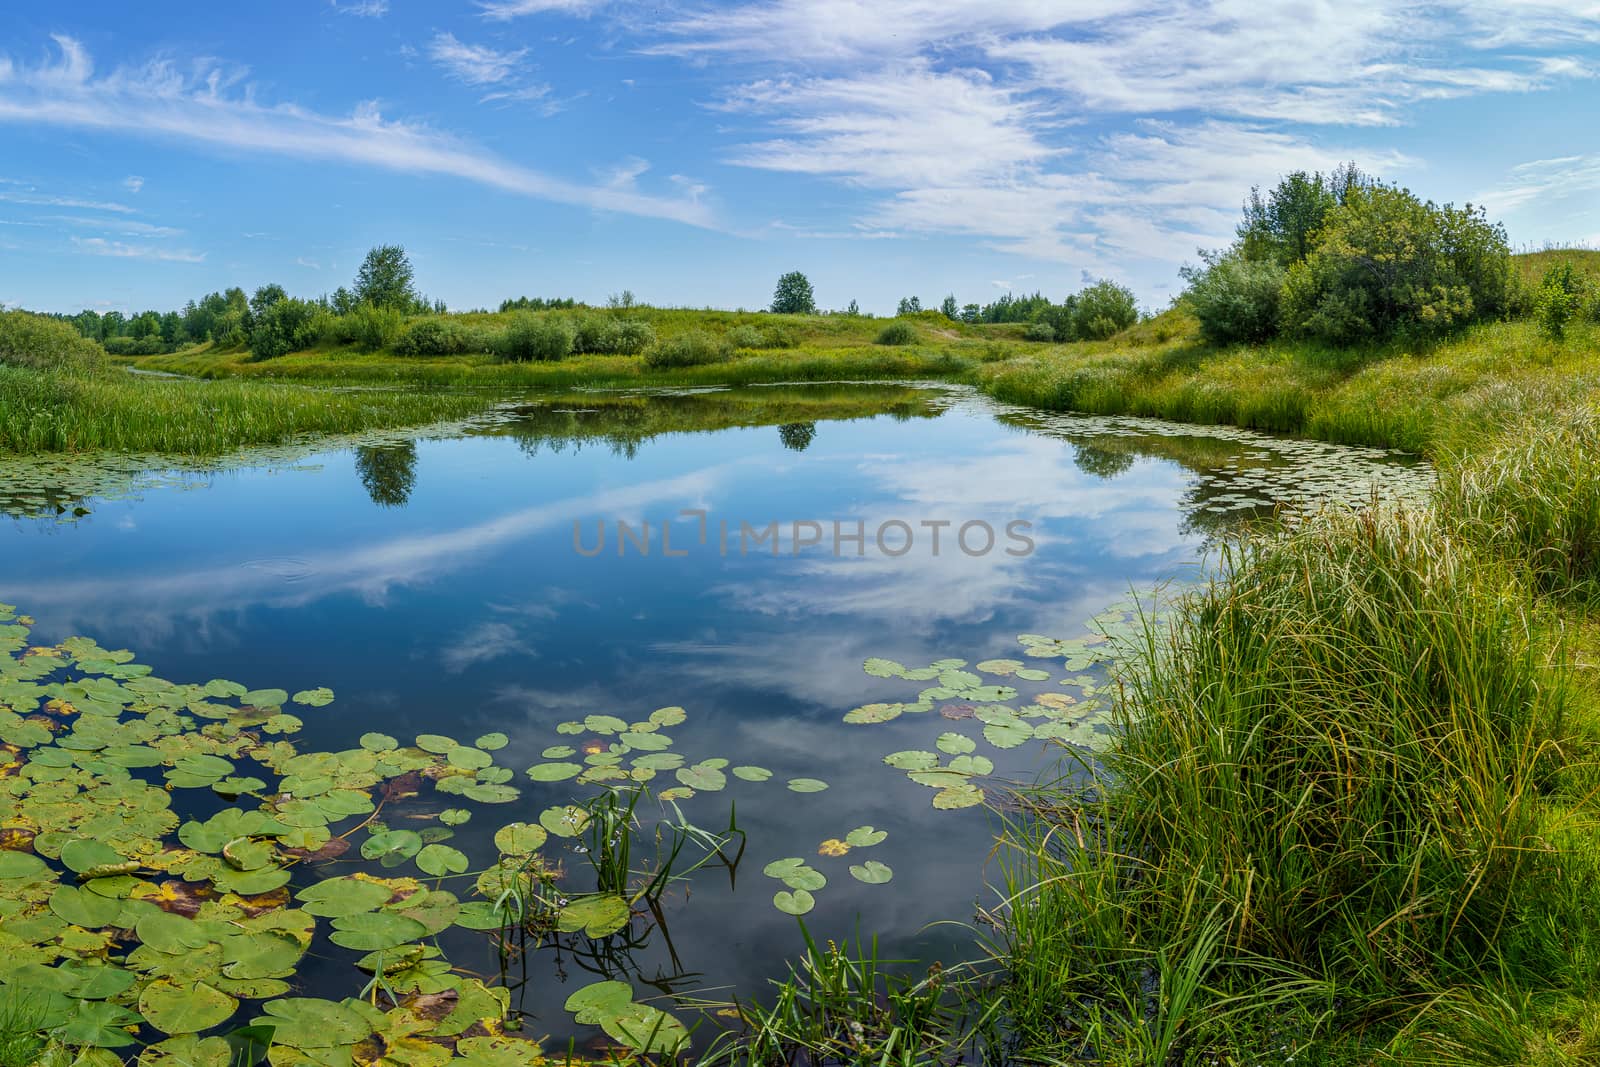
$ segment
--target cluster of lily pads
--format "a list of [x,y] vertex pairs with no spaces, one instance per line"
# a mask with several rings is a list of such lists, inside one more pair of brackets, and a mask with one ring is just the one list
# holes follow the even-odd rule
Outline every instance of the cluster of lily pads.
[[[1061,639],[1035,634],[1018,635],[1023,655],[1032,660],[1060,660],[1068,674],[1057,679],[1055,688],[1039,688],[1055,677],[1051,672],[1011,658],[983,660],[967,670],[967,660],[943,658],[924,667],[909,668],[895,661],[876,657],[865,660],[864,671],[873,677],[932,683],[907,702],[866,704],[845,714],[846,724],[882,724],[909,715],[937,712],[944,720],[977,722],[982,741],[996,750],[1010,750],[1031,741],[1050,741],[1093,750],[1103,748],[1110,740],[1111,705],[1099,697],[1106,667],[1117,662],[1155,608],[1132,601],[1113,605],[1090,620],[1088,632],[1079,638]],[[977,806],[989,799],[982,781],[995,773],[993,760],[977,752],[978,739],[955,728],[939,733],[932,750],[914,749],[892,752],[884,757],[884,764],[904,772],[911,781],[934,790],[932,807],[947,810]],[[1034,682],[1026,699],[1016,686]],[[1084,673],[1101,667],[1100,676]]]
[[[131,654],[76,637],[51,647],[29,646],[31,620],[0,604],[0,1015],[79,1051],[85,1064],[120,1063],[130,1049],[141,1063],[225,1064],[260,1049],[273,1064],[377,1062],[498,1064],[538,1062],[538,1047],[515,1033],[507,990],[454,969],[436,939],[451,928],[504,934],[510,926],[600,940],[629,927],[643,891],[570,892],[558,862],[541,856],[551,838],[588,853],[592,809],[581,802],[558,804],[495,831],[496,860],[480,871],[450,840],[478,806],[504,805],[522,796],[513,771],[494,762],[510,739],[493,732],[466,744],[440,734],[420,734],[411,745],[374,731],[343,751],[299,751],[292,738],[309,712],[334,702],[331,690],[252,689],[221,679],[195,686],[157,678]],[[644,790],[673,807],[694,795],[773,778],[767,768],[682,756],[665,730],[686,721],[685,709],[667,706],[636,722],[600,713],[557,726],[566,743],[549,746],[524,775],[533,783],[573,782],[606,791]],[[569,1011],[640,1052],[675,1048],[687,1031],[674,1017],[624,996],[613,983],[587,997],[575,995]],[[340,1000],[291,995],[306,953],[345,949],[362,975],[361,995]],[[803,915],[826,880],[788,870],[783,910]],[[820,855],[837,856],[882,842],[885,832],[862,826],[822,845]],[[882,884],[893,875],[888,865],[871,859],[849,870],[863,884]],[[826,790],[827,782],[804,777],[785,781],[795,794]],[[366,860],[355,873],[327,877],[325,863]]]

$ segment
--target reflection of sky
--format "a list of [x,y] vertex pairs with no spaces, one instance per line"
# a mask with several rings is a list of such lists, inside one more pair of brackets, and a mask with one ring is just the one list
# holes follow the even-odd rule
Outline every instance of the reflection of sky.
[[[930,714],[873,727],[845,727],[839,716],[862,701],[911,697],[917,686],[866,677],[859,662],[872,654],[913,662],[1015,655],[1017,632],[1077,634],[1086,618],[1129,590],[1181,573],[1200,542],[1182,530],[1181,500],[1193,477],[1173,463],[1143,459],[1109,481],[1076,469],[1071,444],[1002,425],[971,404],[930,420],[823,422],[807,452],[784,451],[774,428],[659,437],[627,461],[600,447],[527,455],[502,436],[419,443],[415,490],[407,507],[382,509],[367,499],[348,452],[317,457],[315,469],[233,472],[194,492],[150,492],[141,500],[103,503],[72,529],[18,523],[2,535],[0,597],[37,617],[44,641],[85,632],[109,647],[132,647],[165,678],[232,678],[253,686],[332,686],[340,698],[329,710],[307,713],[306,745],[348,747],[365,729],[471,737],[501,729],[514,739],[498,760],[518,772],[538,759],[559,721],[601,711],[635,719],[667,703],[687,706],[691,721],[672,731],[684,753],[771,767],[778,780],[729,787],[752,846],[737,889],[707,883],[672,913],[678,951],[712,983],[755,989],[798,944],[792,920],[774,911],[761,865],[785,855],[815,855],[817,843],[869,822],[892,833],[872,856],[894,866],[899,892],[855,884],[842,861],[817,860],[831,880],[809,925],[822,936],[881,931],[889,953],[916,942],[926,921],[970,918],[990,833],[982,812],[933,813],[927,790],[880,766],[883,754],[928,746],[941,730],[977,730]],[[673,541],[691,551],[683,558],[575,554],[571,523],[583,519],[589,544],[595,521],[672,519],[681,508],[705,508],[715,522],[882,521],[1031,521],[1032,556],[930,554],[919,530],[919,547],[901,558],[834,558],[826,551],[724,558],[694,543],[694,524],[679,519]],[[530,810],[483,810],[462,833],[467,844]],[[726,798],[696,797],[688,813],[711,826],[726,824]],[[1030,745],[996,759],[1004,771],[1032,774],[1042,754]],[[782,789],[782,778],[820,776],[833,788],[805,798]],[[541,807],[571,795],[567,786],[529,786],[527,801]]]

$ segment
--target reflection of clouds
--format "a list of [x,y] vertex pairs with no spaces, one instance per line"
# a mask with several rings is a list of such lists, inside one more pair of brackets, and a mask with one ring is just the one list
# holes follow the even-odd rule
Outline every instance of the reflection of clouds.
[[[1098,553],[1131,560],[1165,556],[1188,542],[1179,530],[1178,502],[1190,480],[1182,470],[1165,464],[1144,464],[1115,481],[1088,476],[1076,468],[1070,450],[1057,440],[1021,434],[996,442],[987,451],[947,460],[905,456],[858,465],[860,475],[878,482],[885,500],[861,512],[868,534],[867,556],[832,557],[831,531],[823,545],[787,562],[781,574],[721,585],[714,591],[739,610],[779,616],[821,615],[875,619],[902,632],[927,633],[941,623],[981,624],[1047,586],[1068,597],[1099,577],[1080,558]],[[905,521],[916,531],[916,548],[900,558],[878,554],[871,542],[873,530],[892,520]],[[995,549],[981,556],[966,556],[956,544],[957,528],[970,519],[986,521],[996,532]],[[1014,519],[1031,520],[1035,552],[1025,558],[1007,555],[1006,524]],[[919,526],[923,520],[950,519],[941,535],[939,555],[932,553],[933,531]],[[1074,548],[1081,560],[1068,562],[1063,555]]]
[[513,653],[519,653],[530,656],[536,655],[533,649],[525,643],[516,627],[504,622],[486,622],[473,627],[441,651],[440,660],[442,666],[449,673],[458,674],[477,664],[491,661]]
[[7,595],[26,605],[57,605],[64,625],[104,627],[108,615],[123,614],[143,619],[146,635],[171,633],[175,619],[205,619],[222,612],[254,606],[299,607],[337,594],[356,593],[372,604],[383,605],[391,588],[425,583],[463,566],[490,549],[582,519],[627,515],[710,492],[734,464],[721,464],[666,479],[541,504],[458,529],[306,552],[295,560],[300,581],[286,581],[277,568],[235,563],[163,573],[117,574],[6,583]]

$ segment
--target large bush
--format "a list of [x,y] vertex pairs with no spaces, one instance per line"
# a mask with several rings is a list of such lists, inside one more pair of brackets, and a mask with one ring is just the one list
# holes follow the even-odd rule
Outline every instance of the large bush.
[[1547,268],[1542,277],[1540,285],[1532,294],[1531,309],[1543,334],[1554,340],[1563,340],[1569,321],[1582,314],[1586,290],[1586,279],[1569,261],[1561,261]]
[[1200,324],[1201,331],[1207,340],[1221,344],[1266,341],[1278,331],[1280,310],[1280,296],[1287,272],[1274,260],[1251,261],[1237,251],[1220,255],[1206,255],[1204,268],[1183,268],[1183,276],[1189,284],[1186,298]]
[[274,358],[309,347],[318,339],[320,324],[318,320],[320,309],[315,303],[295,298],[284,297],[276,300],[252,314],[249,335],[249,347],[253,359],[261,360]]
[[732,346],[725,341],[702,331],[693,330],[659,342],[650,348],[645,355],[646,366],[657,369],[684,367],[722,362],[732,358]]
[[447,356],[485,350],[486,344],[478,332],[456,322],[440,317],[427,317],[412,325],[394,346],[395,353],[406,356]]
[[341,336],[366,350],[373,351],[393,346],[401,337],[405,329],[405,315],[398,309],[367,304],[361,304],[341,320]]
[[100,345],[83,337],[71,323],[22,311],[0,312],[0,363],[43,370],[57,370],[79,372],[92,370],[104,365],[104,352]]
[[1056,340],[1056,330],[1050,323],[1043,321],[1036,321],[1028,326],[1024,334],[1024,340],[1038,342],[1052,342]]
[[891,346],[900,346],[912,344],[918,339],[915,329],[907,322],[894,322],[885,326],[879,333],[875,339],[875,344]]
[[1489,223],[1481,209],[1434,205],[1401,188],[1376,184],[1353,189],[1346,202],[1330,211],[1309,257],[1291,267],[1283,293],[1282,323],[1294,333],[1343,345],[1400,336],[1433,337],[1472,320],[1496,317],[1507,309],[1511,292],[1511,265],[1503,227]]
[[733,328],[725,335],[728,342],[737,348],[756,349],[778,349],[795,347],[797,343],[791,332],[780,326],[762,327],[750,322]]
[[1103,340],[1139,322],[1137,299],[1131,289],[1103,279],[1077,293],[1073,314],[1076,337],[1088,340]]
[[501,360],[518,362],[560,360],[573,351],[574,329],[565,318],[526,313],[516,315],[493,343],[493,351]]
[[647,348],[655,339],[654,329],[645,321],[620,319],[604,315],[588,315],[579,320],[574,331],[573,353],[636,354]]

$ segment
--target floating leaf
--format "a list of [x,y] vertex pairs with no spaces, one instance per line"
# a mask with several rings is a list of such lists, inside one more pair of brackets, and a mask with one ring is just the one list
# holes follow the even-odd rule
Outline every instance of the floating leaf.
[[576,754],[576,750],[572,746],[562,745],[548,747],[542,751],[541,758],[547,760],[563,760]]
[[540,825],[552,834],[561,837],[575,837],[587,827],[590,818],[587,812],[575,806],[569,806],[547,808],[539,817]]
[[872,703],[856,708],[845,714],[842,721],[852,724],[875,724],[887,722],[899,717],[902,713],[902,705],[895,703]]
[[247,691],[238,698],[242,704],[260,707],[277,707],[288,701],[289,695],[286,690],[274,688]]
[[501,732],[489,732],[477,738],[474,743],[477,748],[487,751],[496,751],[504,748],[510,743],[507,735]]
[[745,765],[733,767],[731,772],[737,777],[748,782],[764,782],[772,777],[772,772],[766,768]]
[[947,732],[940,735],[936,743],[939,750],[945,753],[955,755],[969,753],[975,750],[977,744],[962,734],[951,732]]
[[1025,668],[1023,662],[1015,659],[992,659],[977,663],[975,667],[978,671],[999,676],[1008,676],[1017,674]]
[[904,678],[906,673],[906,668],[898,662],[876,657],[865,659],[863,666],[865,673],[874,677],[885,678]]
[[391,949],[428,935],[427,928],[418,920],[394,912],[375,911],[343,916],[333,920],[334,933],[330,935],[330,940],[343,947],[360,951],[369,951]]
[[362,857],[371,860],[377,860],[392,856],[402,859],[408,859],[416,855],[424,845],[419,833],[414,831],[401,829],[402,830],[385,830],[372,834],[362,845],[360,851]]
[[678,725],[686,720],[687,715],[684,709],[676,706],[657,709],[648,716],[650,722],[663,727]]
[[310,707],[323,707],[332,703],[335,699],[333,691],[326,687],[319,687],[315,689],[306,690],[295,693],[291,699],[294,703]]
[[126,862],[125,857],[101,841],[84,838],[80,838],[67,842],[61,849],[60,857],[64,865],[81,876],[88,877],[90,872],[99,869],[119,866]]
[[272,1043],[295,1049],[330,1049],[359,1042],[371,1032],[371,1026],[360,1014],[348,1007],[325,1000],[310,998],[278,998],[263,1005],[266,1015],[253,1021],[272,1027]]
[[1019,746],[1033,737],[1033,728],[1025,722],[1013,719],[1008,721],[992,722],[984,725],[984,736],[989,743],[997,748],[1008,749]]
[[942,789],[933,797],[933,807],[943,810],[964,808],[984,803],[984,791],[979,787],[967,783]]
[[845,836],[845,841],[853,847],[869,847],[879,844],[888,837],[887,832],[878,830],[868,825],[853,829]]
[[800,889],[792,892],[780,891],[774,895],[773,902],[776,909],[791,915],[799,916],[809,913],[815,907],[815,900],[810,892]]
[[814,793],[828,789],[827,783],[818,779],[801,777],[788,780],[787,789],[799,793]]
[[567,762],[556,762],[539,764],[529,767],[526,773],[535,782],[555,782],[567,780],[575,776],[584,770],[583,765]]
[[591,732],[607,735],[625,731],[630,727],[627,722],[615,716],[598,714],[586,716],[583,722],[584,727]]
[[459,808],[449,808],[440,812],[439,819],[444,825],[453,827],[467,823],[471,817],[471,810]]
[[907,750],[890,754],[884,758],[884,764],[904,770],[929,770],[937,766],[940,759],[936,753],[920,750]]
[[363,733],[359,741],[360,746],[366,750],[376,752],[392,751],[398,748],[398,741],[392,736],[376,732]]
[[631,916],[626,900],[618,894],[598,894],[574,899],[565,906],[557,917],[557,928],[563,932],[583,932],[590,938],[606,937],[620,930],[628,924]]
[[718,791],[726,786],[726,775],[719,769],[709,766],[705,762],[689,767],[678,769],[675,773],[678,780],[688,787],[700,791]]
[[515,822],[502,827],[494,834],[494,844],[505,855],[529,855],[536,851],[546,842],[548,834],[542,825]]
[[876,860],[868,860],[863,864],[850,866],[849,872],[856,880],[868,884],[882,884],[891,880],[893,873],[891,868]]
[[440,844],[428,844],[414,857],[418,868],[428,874],[440,877],[450,874],[466,873],[470,865],[466,855],[454,848]]
[[824,875],[807,865],[802,858],[792,857],[768,863],[763,869],[765,875],[779,880],[792,889],[817,890],[824,888],[827,883]]
[[330,918],[344,917],[374,910],[388,902],[394,894],[390,886],[378,881],[350,876],[323,880],[298,892],[297,899],[302,902],[304,911],[315,916]]
[[954,773],[976,776],[986,776],[992,774],[994,770],[994,763],[986,757],[979,755],[963,755],[953,758],[946,768]]
[[460,746],[458,742],[444,735],[430,734],[417,735],[416,746],[426,752],[443,755]]
[[236,999],[203,982],[180,986],[164,979],[147,985],[139,997],[139,1011],[150,1025],[166,1034],[192,1034],[209,1029],[223,1022],[233,1015],[239,1003]]

